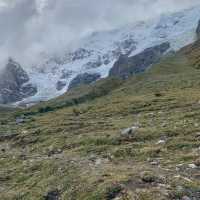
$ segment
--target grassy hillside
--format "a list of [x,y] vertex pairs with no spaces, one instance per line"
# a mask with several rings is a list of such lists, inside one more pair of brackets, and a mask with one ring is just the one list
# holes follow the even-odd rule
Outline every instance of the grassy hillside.
[[[198,42],[183,49],[174,55],[169,56],[143,74],[133,77],[125,82],[117,79],[105,79],[91,86],[83,87],[62,96],[49,102],[40,104],[29,109],[13,112],[9,111],[1,112],[0,121],[1,126],[0,145],[0,195],[2,200],[38,200],[43,199],[90,200],[171,200],[200,199],[200,76],[200,71],[197,66],[200,58],[199,42]],[[132,137],[121,136],[121,130],[134,126],[138,127]]]

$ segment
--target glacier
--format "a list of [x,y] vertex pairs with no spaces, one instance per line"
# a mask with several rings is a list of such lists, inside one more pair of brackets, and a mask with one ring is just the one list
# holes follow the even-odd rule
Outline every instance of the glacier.
[[[103,79],[108,76],[110,70],[115,62],[121,54],[125,54],[131,56],[141,53],[144,49],[169,41],[171,46],[171,50],[175,51],[195,41],[196,37],[195,31],[200,17],[200,5],[195,7],[174,13],[170,13],[145,21],[140,21],[136,23],[125,25],[119,28],[107,31],[95,32],[82,39],[78,48],[71,52],[67,50],[62,53],[61,55],[48,58],[43,62],[38,62],[37,66],[30,67],[27,72],[29,75],[31,83],[37,86],[38,90],[37,95],[24,99],[21,103],[28,103],[32,102],[45,101],[61,95],[67,91],[70,82],[78,75],[84,73],[99,73]],[[56,85],[59,80],[65,83],[65,87],[59,91],[57,90]]]

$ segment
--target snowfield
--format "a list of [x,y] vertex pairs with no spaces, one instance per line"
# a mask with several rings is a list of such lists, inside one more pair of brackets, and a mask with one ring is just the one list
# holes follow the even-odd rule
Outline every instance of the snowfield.
[[[131,56],[139,53],[145,49],[168,41],[171,45],[171,50],[177,50],[184,46],[193,42],[196,36],[195,32],[200,16],[200,6],[175,13],[170,13],[144,22],[140,22],[133,24],[129,24],[114,30],[94,33],[82,39],[80,47],[73,52],[63,52],[63,54],[57,57],[53,57],[48,59],[43,63],[38,64],[37,67],[33,67],[29,69],[28,73],[30,77],[30,82],[36,85],[38,89],[38,93],[34,96],[23,100],[23,102],[31,102],[47,100],[55,97],[61,95],[66,92],[70,82],[72,80],[79,74],[87,72],[88,73],[99,73],[102,78],[107,76],[114,63],[122,53]],[[62,81],[65,85],[59,92],[56,87],[58,81]]]

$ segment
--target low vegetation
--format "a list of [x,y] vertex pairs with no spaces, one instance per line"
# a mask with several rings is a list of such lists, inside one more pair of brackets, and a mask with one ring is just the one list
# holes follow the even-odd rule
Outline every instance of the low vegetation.
[[[200,199],[200,170],[199,166],[200,144],[200,71],[194,64],[197,57],[192,57],[194,51],[199,57],[198,43],[194,46],[189,46],[177,53],[167,57],[143,74],[135,76],[124,82],[114,79],[105,79],[91,86],[79,88],[63,96],[46,103],[42,103],[31,108],[18,111],[9,111],[1,112],[0,121],[0,192],[2,200],[38,200],[46,199],[87,200],[169,200]],[[125,137],[121,135],[122,130],[133,126],[138,127],[135,131],[133,137]],[[13,136],[5,137],[6,133]],[[19,117],[23,120],[16,121]]]

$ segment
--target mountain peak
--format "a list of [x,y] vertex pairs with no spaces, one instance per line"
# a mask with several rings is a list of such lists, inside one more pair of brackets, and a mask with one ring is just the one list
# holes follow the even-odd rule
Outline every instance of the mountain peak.
[[[54,57],[50,57],[43,63],[38,62],[37,67],[30,68],[27,72],[29,75],[31,83],[37,86],[38,90],[37,94],[30,98],[24,99],[25,103],[34,99],[34,101],[47,100],[60,95],[66,92],[72,80],[79,75],[84,73],[95,74],[100,74],[101,78],[107,77],[111,68],[121,55],[124,54],[130,57],[139,54],[148,48],[168,42],[170,45],[170,50],[175,51],[193,42],[196,38],[195,30],[197,26],[200,15],[200,7],[196,7],[175,13],[169,13],[153,19],[124,26],[117,29],[106,31],[98,32],[82,39],[79,46],[74,50],[69,52],[68,50],[63,51],[62,55]],[[60,88],[57,83],[63,83],[59,84]]]
[[29,96],[34,95],[37,93],[37,89],[30,83],[28,83],[29,81],[30,80],[28,75],[20,65],[20,64],[15,61],[11,58],[9,58],[7,63],[3,71],[1,72],[0,77],[0,94],[1,98],[0,99],[0,103],[5,103],[3,104],[10,103],[11,103],[22,100],[23,98],[27,98]]

